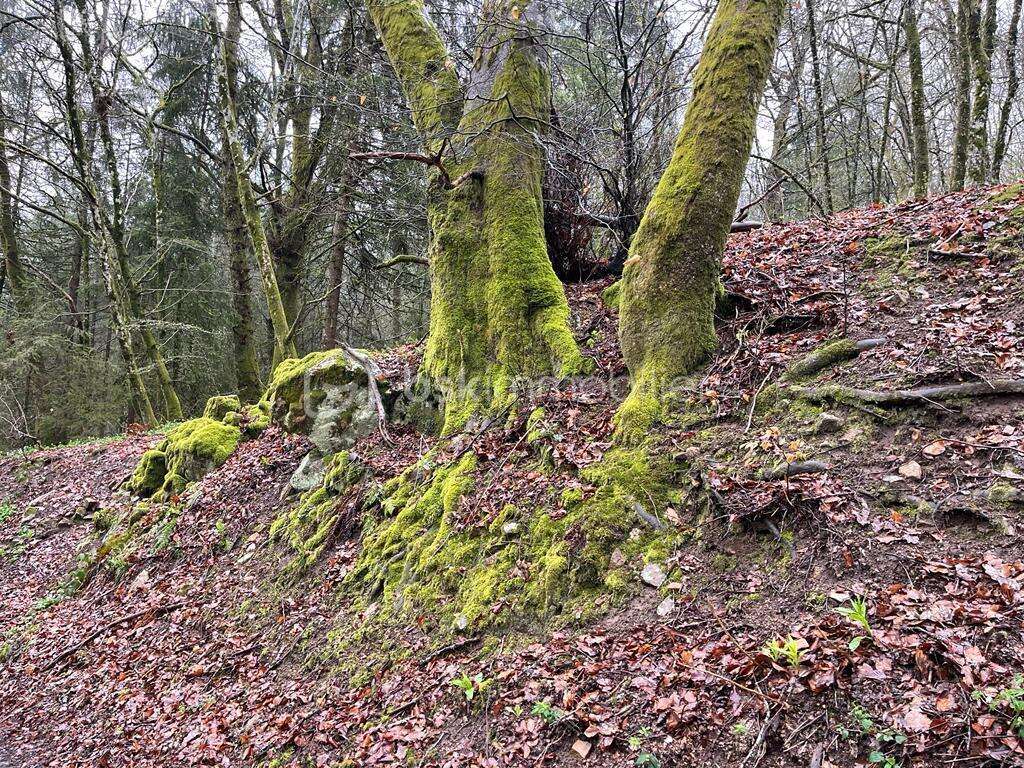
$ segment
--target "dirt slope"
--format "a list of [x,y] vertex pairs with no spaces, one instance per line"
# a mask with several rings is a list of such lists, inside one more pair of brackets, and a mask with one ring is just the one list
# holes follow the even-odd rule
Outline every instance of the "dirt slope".
[[[232,457],[173,505],[141,504],[117,489],[155,437],[144,435],[0,459],[0,766],[336,765],[525,766],[934,766],[1024,765],[1024,418],[1024,398],[1008,384],[1024,378],[1024,191],[1013,188],[958,194],[733,236],[726,256],[720,354],[682,395],[687,417],[657,435],[658,450],[679,466],[677,500],[649,524],[680,530],[678,545],[659,556],[641,579],[642,561],[626,562],[634,578],[624,598],[596,597],[550,616],[507,616],[500,600],[490,608],[511,630],[439,632],[428,612],[382,629],[372,623],[377,604],[355,599],[345,585],[360,547],[356,498],[338,499],[352,523],[302,579],[281,579],[287,548],[268,545],[268,527],[297,501],[284,488],[308,445],[273,428],[240,445]],[[533,394],[546,416],[539,447],[524,419],[463,438],[456,448],[402,428],[358,447],[378,478],[395,476],[428,449],[475,454],[474,482],[459,501],[459,526],[488,526],[509,503],[536,510],[550,503],[551,488],[589,490],[582,474],[606,454],[622,365],[615,342],[615,316],[593,284],[570,287],[577,336],[598,363],[599,375],[584,385]],[[115,519],[161,520],[125,558],[93,568],[88,560]],[[794,376],[794,364],[840,338],[872,342],[856,355],[847,344],[811,359],[814,375]],[[416,361],[417,350],[403,348],[382,362],[392,379]],[[954,397],[920,387],[990,383]],[[622,521],[628,539],[645,522]]]

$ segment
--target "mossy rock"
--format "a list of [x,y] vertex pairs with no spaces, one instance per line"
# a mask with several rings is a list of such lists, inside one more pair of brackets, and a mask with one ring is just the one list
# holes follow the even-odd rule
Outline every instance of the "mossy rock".
[[224,421],[228,414],[241,411],[242,405],[237,395],[218,395],[209,398],[204,408],[203,417],[219,421]]
[[159,495],[165,498],[181,493],[188,483],[199,479],[212,469],[223,464],[234,451],[241,438],[240,428],[206,417],[202,417],[182,423],[170,430],[158,446],[143,455],[127,485],[128,489],[140,496],[150,497]]
[[[276,368],[263,400],[268,406],[271,420],[290,432],[306,434],[323,457],[351,447],[378,427],[379,418],[370,396],[367,370],[342,349],[312,353],[300,359],[283,360]],[[376,377],[377,371],[371,367],[371,371]]]
[[601,296],[602,300],[607,307],[618,310],[620,305],[621,295],[622,281],[618,280],[610,285],[602,291]]

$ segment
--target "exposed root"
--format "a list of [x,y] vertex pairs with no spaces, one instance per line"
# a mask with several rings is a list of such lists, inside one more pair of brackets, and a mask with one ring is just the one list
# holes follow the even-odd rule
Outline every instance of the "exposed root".
[[800,397],[813,402],[845,402],[867,404],[884,407],[893,407],[911,404],[925,404],[961,398],[969,398],[1024,395],[1024,379],[996,379],[994,380],[929,386],[912,389],[887,391],[853,388],[840,385],[830,385],[815,387],[789,386],[790,390]]

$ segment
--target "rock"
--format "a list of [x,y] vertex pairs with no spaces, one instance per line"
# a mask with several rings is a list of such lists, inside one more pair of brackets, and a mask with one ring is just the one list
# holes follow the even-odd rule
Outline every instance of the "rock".
[[645,583],[652,587],[657,588],[661,587],[668,578],[662,568],[657,563],[649,563],[643,567],[641,574],[641,580]]
[[577,739],[572,745],[571,750],[577,754],[581,759],[585,759],[590,753],[592,746],[590,742],[581,739]]
[[311,490],[321,485],[326,475],[326,471],[323,460],[317,451],[311,451],[302,460],[289,479],[289,486],[292,491],[303,492]]
[[656,607],[656,612],[659,617],[665,617],[674,611],[676,606],[674,599],[670,598],[666,598]]
[[845,426],[846,422],[842,417],[824,411],[819,417],[814,426],[813,431],[816,434],[832,434],[840,432]]
[[506,535],[513,535],[519,531],[519,524],[513,520],[502,525],[502,532]]
[[468,626],[469,622],[467,617],[462,614],[458,614],[454,620],[454,628],[460,631],[465,630]]
[[905,463],[900,466],[898,471],[901,476],[911,479],[921,480],[923,476],[922,466],[917,462],[912,460]]

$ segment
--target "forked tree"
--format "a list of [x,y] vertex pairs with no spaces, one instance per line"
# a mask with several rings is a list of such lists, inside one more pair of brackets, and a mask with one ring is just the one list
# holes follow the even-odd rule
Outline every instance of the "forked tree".
[[431,317],[423,370],[440,387],[446,399],[445,431],[461,429],[472,417],[509,400],[517,376],[571,375],[587,367],[571,332],[566,297],[547,257],[543,222],[542,177],[545,157],[542,141],[550,115],[550,79],[542,40],[541,3],[528,0],[496,0],[483,4],[473,65],[466,83],[461,83],[448,51],[420,0],[368,0],[367,6],[403,90],[425,152],[418,158],[406,153],[376,153],[376,157],[403,156],[432,165],[428,205],[430,227]]

